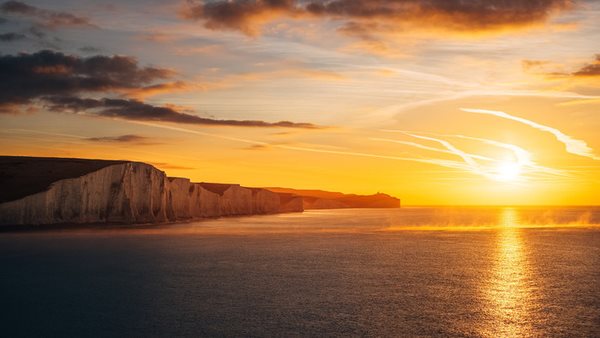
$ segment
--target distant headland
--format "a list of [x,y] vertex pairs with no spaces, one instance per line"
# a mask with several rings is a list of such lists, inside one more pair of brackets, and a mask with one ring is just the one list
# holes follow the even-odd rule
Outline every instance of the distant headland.
[[204,183],[194,183],[186,178],[169,177],[163,172],[151,165],[139,162],[90,159],[0,156],[0,184],[3,188],[0,192],[0,225],[90,224],[153,224],[229,216],[271,214],[287,212],[301,212],[307,209],[363,208],[400,208],[400,200],[387,194],[363,195],[353,195],[315,190],[299,190],[283,188],[255,188],[243,187],[238,184]]

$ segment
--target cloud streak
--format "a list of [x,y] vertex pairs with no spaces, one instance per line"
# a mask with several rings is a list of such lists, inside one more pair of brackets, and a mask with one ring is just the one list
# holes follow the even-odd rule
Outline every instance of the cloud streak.
[[[425,145],[418,143],[407,141],[397,140],[393,139],[379,138],[368,138],[374,141],[379,141],[398,144],[405,145],[412,147],[430,151],[447,154],[456,155],[456,153],[452,151],[446,149],[442,149]],[[473,154],[469,154],[470,158],[486,161],[494,161],[496,160],[488,157]]]
[[70,26],[93,26],[90,22],[88,18],[76,15],[68,12],[48,10],[29,5],[23,2],[17,1],[8,1],[0,4],[0,12],[7,14],[16,15],[36,19],[42,25],[46,27],[52,28]]
[[88,141],[95,142],[121,143],[138,143],[149,144],[146,142],[150,139],[143,136],[132,134],[127,134],[125,135],[115,136],[97,137],[87,138]]
[[11,32],[10,32],[8,33],[6,33],[0,34],[0,41],[5,42],[11,42],[25,39],[27,37],[23,34]]
[[462,111],[472,113],[489,115],[498,117],[518,122],[539,130],[552,134],[557,140],[565,145],[567,152],[576,155],[590,158],[596,160],[600,160],[600,157],[595,155],[593,149],[589,147],[585,141],[577,139],[565,134],[558,129],[537,123],[533,121],[511,115],[506,112],[481,109],[461,108]]
[[464,139],[469,140],[477,141],[486,144],[505,149],[511,151],[515,158],[517,165],[525,167],[529,167],[538,171],[554,175],[564,175],[561,171],[539,165],[533,161],[532,154],[528,151],[516,145],[483,138],[474,137],[462,135],[448,135],[450,136]]
[[600,54],[597,54],[594,62],[586,65],[577,71],[571,74],[575,76],[586,77],[600,76]]
[[[295,146],[279,144],[273,144],[266,142],[229,136],[174,126],[159,124],[151,122],[132,121],[132,123],[186,133],[210,137],[234,142],[238,142],[257,146],[261,146],[285,149],[289,150],[313,153],[328,154],[344,156],[358,157],[379,159],[401,161],[415,162],[433,165],[460,170],[465,170],[464,164],[460,162],[448,160],[409,157],[393,156],[369,153],[350,151],[333,150],[299,146]],[[328,147],[324,145],[322,147]]]
[[278,127],[312,129],[316,129],[321,127],[308,123],[296,123],[288,121],[268,122],[257,120],[224,120],[201,117],[196,115],[182,113],[171,107],[165,106],[155,106],[137,100],[119,99],[100,99],[82,98],[70,96],[52,96],[43,98],[48,109],[55,112],[88,113],[97,116],[142,121],[155,121],[214,126],[253,127]]
[[[499,179],[498,166],[506,163],[506,159],[490,158],[476,154],[468,153],[460,149],[449,142],[442,139],[420,135],[410,132],[399,130],[382,130],[383,132],[400,133],[405,135],[438,143],[442,145],[444,149],[432,147],[418,143],[397,140],[377,138],[371,138],[371,140],[387,142],[411,146],[416,148],[459,156],[463,160],[462,167],[465,171],[491,179]],[[462,135],[451,135],[431,133],[426,134],[438,135],[441,137],[448,137],[457,138],[474,141],[500,148],[508,150],[513,154],[514,158],[512,165],[518,168],[528,168],[530,173],[540,173],[552,175],[553,177],[566,175],[562,171],[546,167],[539,165],[533,161],[531,153],[519,146],[488,139],[481,138]],[[486,161],[485,165],[476,161]]]

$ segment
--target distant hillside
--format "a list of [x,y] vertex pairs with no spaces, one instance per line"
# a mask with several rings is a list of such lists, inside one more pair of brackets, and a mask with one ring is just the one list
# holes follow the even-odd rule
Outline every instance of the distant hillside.
[[399,208],[401,204],[400,199],[394,197],[386,194],[380,193],[369,195],[345,194],[338,192],[331,192],[319,190],[308,190],[274,187],[267,187],[266,189],[274,192],[291,194],[303,197],[305,209],[322,209],[345,208]]

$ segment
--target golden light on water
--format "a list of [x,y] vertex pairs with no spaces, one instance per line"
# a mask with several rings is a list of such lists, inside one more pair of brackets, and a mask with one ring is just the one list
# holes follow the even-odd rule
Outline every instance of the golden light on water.
[[500,219],[500,226],[498,230],[494,261],[489,282],[485,293],[489,305],[492,326],[487,330],[490,336],[501,337],[513,337],[526,335],[530,331],[527,318],[530,312],[531,302],[531,295],[527,283],[529,275],[528,263],[521,234],[517,211],[511,208],[503,209]]

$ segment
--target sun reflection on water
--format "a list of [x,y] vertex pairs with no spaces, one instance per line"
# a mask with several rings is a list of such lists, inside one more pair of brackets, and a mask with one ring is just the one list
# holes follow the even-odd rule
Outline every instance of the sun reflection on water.
[[528,264],[521,235],[518,213],[515,209],[506,208],[501,213],[496,245],[494,256],[494,261],[489,282],[487,286],[486,295],[489,304],[490,326],[485,330],[487,335],[497,337],[509,337],[526,336],[530,331],[528,317],[530,312],[531,294],[528,286],[529,274]]

